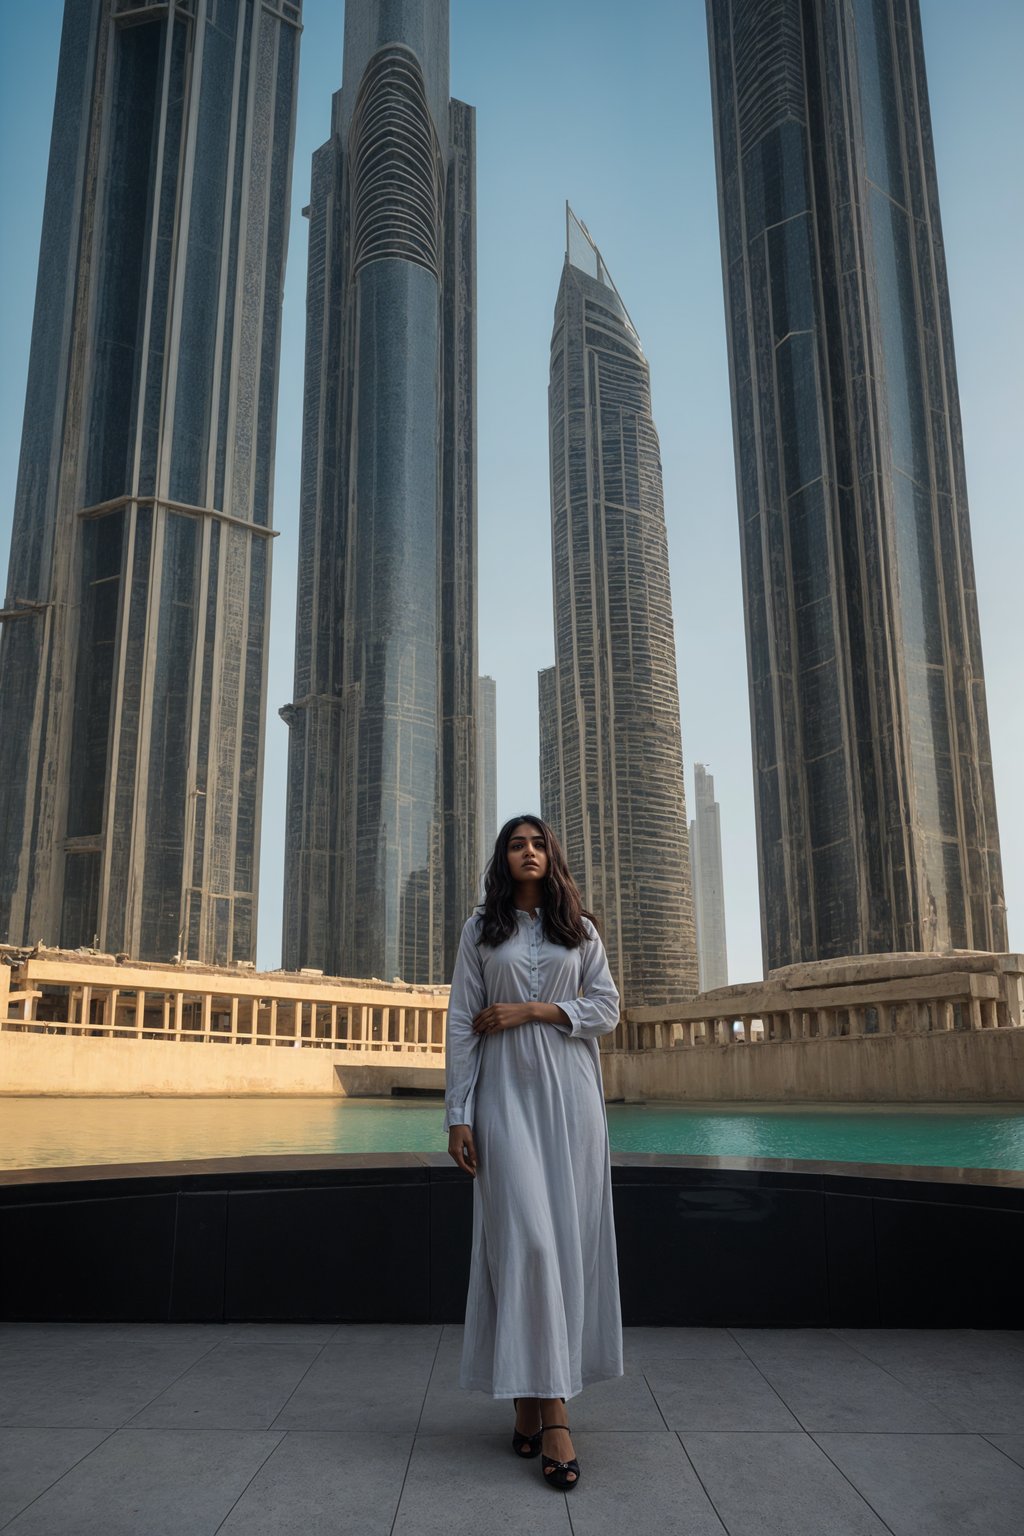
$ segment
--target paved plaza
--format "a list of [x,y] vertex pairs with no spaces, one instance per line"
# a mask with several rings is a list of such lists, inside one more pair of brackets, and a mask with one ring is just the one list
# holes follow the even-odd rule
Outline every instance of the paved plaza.
[[244,1536],[477,1536],[497,1532],[552,1536],[991,1536],[1017,1536],[1024,1527],[1024,1333],[885,1330],[629,1329],[625,1378],[591,1388],[571,1405],[583,1480],[568,1497],[542,1485],[539,1461],[517,1463],[510,1450],[511,1408],[456,1388],[461,1329],[440,1326],[11,1324],[0,1326],[0,1530],[13,1536]]

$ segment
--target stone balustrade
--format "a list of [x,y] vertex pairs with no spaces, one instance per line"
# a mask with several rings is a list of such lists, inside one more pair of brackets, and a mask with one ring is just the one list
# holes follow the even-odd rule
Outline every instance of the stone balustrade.
[[399,1053],[443,1059],[448,989],[322,977],[314,973],[257,973],[253,971],[118,962],[112,957],[53,951],[26,956],[8,950],[13,965],[0,963],[0,1030],[74,1037],[329,1049],[333,1051]]
[[875,1036],[913,1036],[1024,1027],[1024,955],[957,952],[947,956],[887,955],[799,965],[770,973],[766,981],[716,989],[686,1004],[628,1010],[607,1048],[612,1051],[641,1051],[853,1039]]

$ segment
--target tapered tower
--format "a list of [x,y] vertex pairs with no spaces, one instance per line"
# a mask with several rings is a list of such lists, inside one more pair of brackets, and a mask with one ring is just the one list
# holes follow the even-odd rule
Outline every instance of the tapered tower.
[[636,332],[600,254],[583,225],[567,209],[567,250],[555,311],[549,392],[555,665],[540,674],[541,811],[562,839],[571,869],[600,925],[610,962],[626,1006],[654,1005],[689,998],[697,992],[697,969],[677,680],[659,442],[652,415],[649,368]]

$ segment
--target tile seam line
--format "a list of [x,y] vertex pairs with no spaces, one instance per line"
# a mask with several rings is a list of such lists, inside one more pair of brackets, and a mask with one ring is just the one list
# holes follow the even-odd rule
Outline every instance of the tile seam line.
[[646,1369],[641,1371],[641,1377],[656,1407],[666,1431],[672,1433],[671,1428],[668,1424],[660,1405],[647,1377]]
[[742,1351],[745,1359],[750,1363],[784,1409],[794,1420],[802,1433],[809,1433],[807,1427],[799,1416],[785,1400],[757,1363],[750,1355],[736,1336],[734,1331],[730,1329],[729,1331],[734,1341]]
[[[1,1526],[0,1530],[7,1530],[41,1498],[55,1487],[66,1476],[102,1446],[114,1435],[120,1432],[121,1425],[108,1430],[101,1438],[95,1446],[80,1456],[66,1468],[43,1489],[24,1505],[16,1511],[14,1515]],[[8,1426],[12,1428],[34,1426]]]
[[723,1516],[719,1510],[685,1445],[680,1431],[673,1431],[680,1445],[684,1455],[694,1474],[715,1516],[719,1521],[726,1536],[731,1536]]
[[1014,1466],[1021,1468],[1023,1465],[990,1438],[992,1434],[1012,1433],[1014,1432],[995,1431],[985,1432],[980,1434],[980,1438],[990,1445],[1010,1462]]
[[278,1450],[286,1437],[286,1433],[282,1431],[263,1430],[250,1432],[265,1435],[276,1434],[277,1438],[275,1444],[268,1447],[265,1454],[260,1458],[259,1462],[218,1524],[212,1531],[212,1536],[216,1536],[222,1530],[238,1505],[260,1473],[267,1462]]
[[[186,1375],[201,1363],[219,1347],[220,1341],[211,1341],[206,1349],[160,1388],[156,1393],[116,1427],[120,1429],[125,1429],[133,1426],[135,1420],[156,1402],[158,1398],[175,1385]],[[161,1327],[174,1328],[176,1324],[166,1323]]]
[[406,1463],[395,1507],[395,1511],[389,1530],[389,1536],[393,1536],[399,1516],[401,1504],[412,1460],[415,1450],[426,1401],[445,1332],[445,1324],[438,1326],[438,1333],[430,1369],[428,1373],[418,1416],[411,1439]]
[[[948,1415],[954,1422],[954,1427],[948,1433],[966,1432],[975,1434],[963,1420],[956,1424],[957,1416],[955,1411],[948,1408],[935,1398],[917,1388],[909,1381],[897,1374],[895,1370],[881,1363],[856,1344],[850,1344],[864,1360],[886,1374],[902,1388],[933,1408],[939,1413]],[[835,1336],[840,1337],[835,1329],[829,1329]],[[906,1431],[907,1434],[925,1431]],[[840,1343],[847,1343],[846,1339],[839,1339]],[[872,1431],[859,1431],[866,1434]]]
[[[838,1464],[816,1437],[814,1433],[809,1432],[808,1437],[865,1505],[872,1513],[879,1522],[883,1529],[889,1532],[891,1536],[899,1536],[899,1532],[885,1520],[867,1497]],[[829,1433],[824,1430],[817,1433]]]
[[[278,1420],[314,1366],[320,1359],[328,1345],[330,1338],[334,1337],[333,1331],[328,1339],[321,1344],[285,1399],[266,1427],[269,1430],[274,1430]],[[287,1433],[283,1429],[280,1433]]]

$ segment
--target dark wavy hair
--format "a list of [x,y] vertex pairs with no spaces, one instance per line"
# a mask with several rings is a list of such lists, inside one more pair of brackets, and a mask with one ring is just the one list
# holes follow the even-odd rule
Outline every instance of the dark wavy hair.
[[569,871],[562,849],[552,828],[539,816],[527,813],[513,817],[504,824],[497,836],[493,854],[485,873],[483,916],[477,942],[496,947],[510,938],[516,930],[515,889],[509,869],[507,854],[509,842],[516,828],[524,823],[534,826],[544,837],[548,859],[548,869],[543,883],[542,902],[542,919],[545,936],[551,941],[569,949],[577,948],[590,939],[583,922],[584,917],[594,922],[592,915],[583,909],[580,893]]

